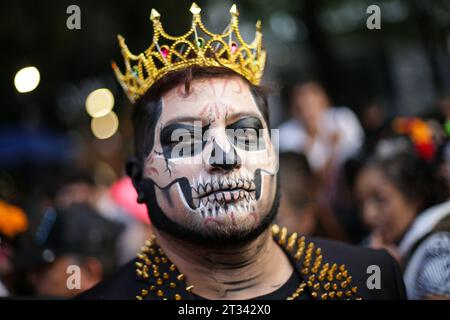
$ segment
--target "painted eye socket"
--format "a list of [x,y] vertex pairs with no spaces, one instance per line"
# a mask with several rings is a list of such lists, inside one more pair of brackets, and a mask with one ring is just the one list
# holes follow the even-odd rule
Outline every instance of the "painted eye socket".
[[247,151],[254,151],[263,150],[266,148],[265,143],[263,137],[263,127],[261,122],[259,119],[252,117],[248,117],[240,120],[228,126],[226,130],[229,140],[237,147]]
[[160,139],[164,155],[166,158],[170,158],[191,157],[201,152],[204,144],[202,140],[202,128],[198,128],[193,126],[178,124],[170,125],[162,130]]
[[259,141],[258,130],[254,128],[238,128],[234,129],[229,137],[233,144],[238,147],[247,151],[254,151],[259,149],[258,143]]

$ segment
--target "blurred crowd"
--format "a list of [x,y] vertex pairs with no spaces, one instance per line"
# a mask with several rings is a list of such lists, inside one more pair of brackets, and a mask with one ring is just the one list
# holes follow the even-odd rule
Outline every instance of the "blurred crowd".
[[[398,260],[403,270],[409,298],[417,299],[450,298],[450,204],[448,200],[450,171],[450,98],[444,96],[429,113],[401,117],[389,115],[385,107],[377,102],[370,103],[357,115],[348,106],[334,106],[325,89],[317,81],[306,81],[292,86],[289,91],[289,119],[280,125],[279,139],[281,200],[277,223],[301,234],[329,238],[378,249],[383,248]],[[136,194],[129,179],[124,177],[107,186],[99,186],[88,174],[72,173],[61,177],[52,194],[36,198],[32,202],[16,203],[10,199],[0,200],[0,296],[69,298],[89,288],[116,270],[135,255],[140,246],[151,233],[146,208],[136,203]],[[83,274],[74,291],[67,283],[71,264],[78,266]]]
[[296,84],[292,87],[289,106],[292,118],[280,126],[280,170],[282,186],[281,207],[278,220],[294,231],[345,241],[378,249],[385,249],[398,260],[404,272],[404,278],[409,299],[450,298],[450,219],[449,184],[450,146],[448,142],[450,99],[444,96],[428,114],[402,116],[390,116],[383,106],[375,102],[367,105],[359,116],[346,106],[333,106],[325,90],[319,83],[313,81]]
[[32,197],[22,208],[0,200],[0,297],[49,298],[70,298],[88,289],[106,277],[117,271],[120,266],[133,258],[137,250],[151,234],[146,208],[136,202],[137,195],[129,179],[125,178],[120,179],[108,187],[96,185],[87,174],[71,174],[62,178],[56,187],[57,191],[52,196]]

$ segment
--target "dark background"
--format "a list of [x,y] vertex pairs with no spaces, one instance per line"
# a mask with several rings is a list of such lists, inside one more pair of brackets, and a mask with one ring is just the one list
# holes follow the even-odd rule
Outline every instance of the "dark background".
[[[3,1],[0,7],[0,35],[2,46],[0,65],[1,86],[0,101],[0,196],[11,200],[37,192],[51,192],[54,177],[58,171],[77,170],[90,171],[99,182],[107,184],[123,174],[123,164],[130,151],[129,105],[113,76],[110,65],[112,59],[122,63],[116,37],[119,32],[124,36],[131,51],[137,53],[146,49],[151,42],[152,26],[148,16],[152,7],[158,8],[164,27],[169,33],[182,34],[191,24],[190,1],[129,1]],[[268,50],[268,64],[264,83],[273,89],[271,100],[273,123],[276,127],[286,116],[286,92],[290,85],[299,80],[313,78],[323,82],[335,105],[347,105],[359,115],[365,106],[374,101],[379,102],[389,115],[413,115],[436,110],[435,101],[450,92],[450,2],[446,0],[421,1],[417,0],[388,0],[380,1],[358,0],[249,0],[237,2],[243,36],[250,42],[254,33],[254,24],[260,17],[263,23],[264,43]],[[84,108],[85,98],[91,91],[105,86],[114,93],[116,101],[114,108],[120,119],[119,132],[109,139],[97,140],[90,131],[90,118]],[[198,1],[205,24],[216,33],[222,31],[229,21],[230,1]],[[14,89],[13,78],[18,69],[29,65],[37,66],[42,76],[38,87],[30,93],[20,94]],[[368,30],[366,26],[367,6],[377,4],[381,7],[382,30]],[[76,3],[81,9],[81,30],[68,30],[66,26],[66,7]]]

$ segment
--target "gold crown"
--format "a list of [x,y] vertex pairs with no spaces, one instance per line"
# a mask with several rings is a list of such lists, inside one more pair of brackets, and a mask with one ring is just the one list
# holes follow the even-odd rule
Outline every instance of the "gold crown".
[[142,97],[153,84],[170,72],[181,70],[193,66],[223,67],[231,69],[244,77],[251,83],[256,85],[260,83],[265,65],[266,53],[262,46],[261,21],[256,22],[256,34],[252,43],[248,44],[243,40],[239,31],[238,18],[239,13],[235,4],[230,9],[231,21],[227,28],[220,34],[214,34],[207,29],[202,22],[200,14],[201,8],[193,2],[189,10],[193,15],[193,19],[191,29],[181,36],[175,37],[168,34],[164,31],[160,19],[160,15],[155,9],[151,10],[150,19],[153,24],[153,41],[149,48],[139,55],[135,55],[130,52],[122,36],[118,34],[118,39],[124,59],[126,69],[123,74],[113,61],[112,66],[118,80],[132,103]]

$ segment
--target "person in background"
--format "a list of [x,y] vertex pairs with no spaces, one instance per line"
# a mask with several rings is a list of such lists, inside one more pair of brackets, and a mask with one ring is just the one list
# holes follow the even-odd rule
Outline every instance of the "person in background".
[[[356,191],[364,221],[372,231],[366,243],[372,247],[386,249],[401,262],[404,272],[404,279],[409,299],[450,299],[450,205],[445,182],[437,170],[434,147],[431,140],[427,139],[427,132],[423,122],[416,119],[406,125],[413,128],[402,130],[405,135],[398,136],[380,141],[373,156],[364,162],[356,176]],[[422,132],[411,133],[420,129]]]
[[151,234],[151,229],[145,205],[136,203],[137,194],[131,182],[130,178],[124,177],[119,179],[109,186],[101,185],[96,184],[91,177],[93,175],[82,173],[77,173],[66,177],[62,177],[54,197],[54,202],[56,207],[63,209],[75,204],[88,204],[97,211],[100,215],[109,220],[123,225],[124,229],[118,241],[117,254],[120,264],[125,263],[135,256],[141,245]]
[[319,83],[311,81],[294,86],[291,95],[290,107],[293,118],[280,126],[280,143],[279,148],[281,152],[291,151],[304,153],[313,170],[321,177],[326,187],[333,193],[335,186],[337,171],[342,163],[351,156],[355,155],[362,145],[364,138],[363,130],[355,114],[348,107],[331,107],[330,99],[324,89]]
[[318,190],[318,182],[317,178],[311,169],[305,155],[292,152],[280,153],[280,167],[279,171],[280,175],[281,195],[279,213],[275,221],[280,225],[285,225],[290,232],[297,232],[303,235],[310,235],[317,236],[339,240],[347,240],[347,238],[334,216],[319,195]]
[[14,253],[16,240],[19,235],[27,230],[28,226],[28,220],[24,210],[19,207],[8,203],[0,199],[0,297],[8,297],[11,293],[11,286],[13,271],[13,267],[11,264],[11,257]]
[[[33,288],[35,293],[38,297],[55,298],[70,298],[90,288],[116,270],[117,260],[115,255],[117,240],[122,230],[122,226],[102,217],[98,212],[88,205],[84,204],[73,204],[64,209],[56,209],[48,206],[41,215],[32,219],[33,223],[28,233],[21,240],[19,249],[12,259],[15,269],[23,273]],[[79,270],[79,279],[69,279],[75,269]]]

